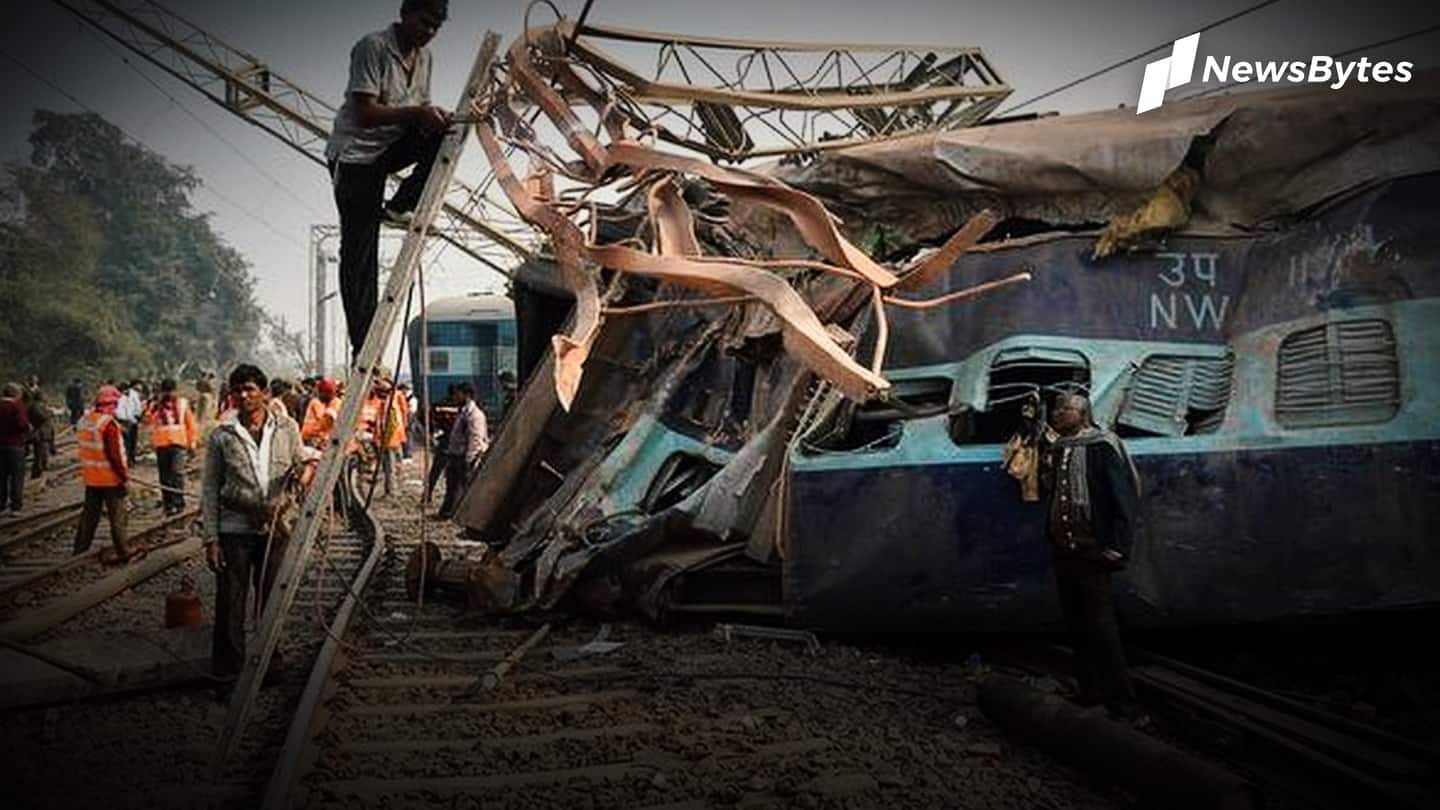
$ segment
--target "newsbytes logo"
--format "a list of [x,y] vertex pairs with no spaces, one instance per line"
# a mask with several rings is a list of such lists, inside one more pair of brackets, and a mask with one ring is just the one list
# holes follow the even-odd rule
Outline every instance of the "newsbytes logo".
[[[1349,81],[1385,83],[1391,81],[1403,83],[1410,81],[1414,64],[1408,61],[1393,63],[1363,58],[1357,61],[1340,62],[1331,57],[1316,55],[1305,61],[1239,61],[1225,55],[1222,61],[1211,55],[1206,58],[1201,81],[1244,83],[1255,81],[1270,83],[1282,82],[1328,84],[1334,90],[1340,89]],[[1192,81],[1200,33],[1175,40],[1169,57],[1147,63],[1137,106],[1137,115],[1162,105],[1166,91]]]

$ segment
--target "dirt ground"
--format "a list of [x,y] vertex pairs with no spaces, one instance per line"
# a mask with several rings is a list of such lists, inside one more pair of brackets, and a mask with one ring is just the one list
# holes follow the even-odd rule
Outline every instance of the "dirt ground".
[[[622,647],[570,665],[537,648],[493,699],[510,702],[544,695],[619,693],[610,699],[547,710],[479,714],[465,710],[416,718],[370,730],[344,713],[358,701],[342,689],[324,743],[395,737],[508,741],[529,735],[618,727],[624,732],[583,743],[565,740],[515,748],[375,755],[323,754],[307,777],[306,807],[617,807],[674,806],[1076,808],[1126,806],[1124,796],[1007,739],[978,712],[971,673],[962,666],[839,643],[826,643],[814,654],[795,642],[720,638],[704,629],[664,630],[636,623],[614,623],[607,634]],[[11,711],[0,720],[0,778],[9,808],[255,807],[302,686],[303,672],[291,676],[265,691],[239,755],[218,781],[209,779],[208,766],[227,709],[207,684],[75,704]],[[187,577],[202,591],[207,618],[213,610],[213,578],[192,559],[80,616],[53,632],[141,632],[163,645],[163,599]],[[473,776],[594,768],[608,763],[626,763],[624,775],[592,770],[584,777],[536,788],[490,789],[481,797],[424,792],[363,799],[335,789],[362,778]],[[485,646],[501,654],[512,649],[527,629],[490,620],[456,619],[461,606],[433,603],[425,610],[426,628],[479,628],[483,641],[451,641],[425,647],[437,655]],[[401,492],[380,508],[387,528],[396,538],[418,533],[418,470],[402,467]],[[594,637],[600,624],[577,618],[559,623],[544,649],[567,649]],[[394,609],[403,562],[394,554],[371,598],[376,616]],[[445,673],[481,676],[491,663],[387,668],[385,674]],[[423,691],[373,697],[375,701],[459,701],[454,694]],[[355,643],[394,644],[374,627],[361,627]],[[289,649],[313,649],[314,631],[297,627]],[[427,536],[444,538],[451,525],[427,523]],[[565,666],[600,671],[570,679]],[[358,678],[367,671],[357,664],[345,676]]]

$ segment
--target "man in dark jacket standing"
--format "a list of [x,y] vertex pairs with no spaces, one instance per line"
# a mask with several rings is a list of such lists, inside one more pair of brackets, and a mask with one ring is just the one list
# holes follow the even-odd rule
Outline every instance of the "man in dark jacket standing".
[[32,429],[26,404],[21,400],[21,386],[16,383],[6,383],[0,391],[0,513],[7,507],[17,513],[22,510],[25,478],[25,453]]
[[47,472],[49,459],[56,451],[54,426],[52,416],[42,391],[38,387],[31,390],[28,395],[27,414],[32,427],[30,443],[31,457],[31,479],[38,479]]
[[1115,434],[1093,424],[1089,399],[1075,394],[1061,394],[1056,400],[1050,420],[1056,434],[1050,437],[1041,465],[1042,504],[1047,507],[1046,532],[1052,548],[1059,599],[1074,647],[1080,703],[1090,705],[1103,702],[1112,715],[1128,717],[1136,716],[1134,691],[1128,672],[1111,593],[1110,574],[1122,569],[1130,549],[1139,502],[1139,480],[1124,446]]
[[83,389],[80,379],[75,377],[65,391],[65,400],[67,409],[69,413],[69,425],[74,426],[85,413],[85,401]]

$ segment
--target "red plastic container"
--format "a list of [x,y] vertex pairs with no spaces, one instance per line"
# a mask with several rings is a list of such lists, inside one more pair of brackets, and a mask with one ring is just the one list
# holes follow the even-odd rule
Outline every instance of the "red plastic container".
[[199,594],[195,590],[193,581],[186,577],[177,590],[166,597],[165,618],[166,627],[199,626],[203,620],[202,603]]

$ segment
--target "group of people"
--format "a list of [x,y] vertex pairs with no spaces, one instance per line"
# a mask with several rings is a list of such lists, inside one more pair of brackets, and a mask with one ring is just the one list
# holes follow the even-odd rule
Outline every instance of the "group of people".
[[[209,435],[201,492],[201,527],[206,539],[207,560],[219,579],[213,657],[217,675],[238,673],[244,651],[244,605],[252,583],[263,597],[272,583],[286,532],[276,532],[278,511],[285,495],[304,489],[333,434],[344,400],[343,384],[316,376],[294,383],[268,379],[258,367],[242,364],[229,375],[216,406],[221,421]],[[1077,394],[1060,394],[1036,429],[1038,492],[1031,496],[1044,510],[1060,605],[1074,642],[1079,701],[1132,719],[1138,715],[1112,598],[1110,577],[1127,566],[1139,505],[1139,478],[1120,438],[1093,423],[1089,399]],[[115,561],[129,561],[138,553],[126,543],[126,501],[133,465],[132,445],[125,432],[147,426],[156,452],[167,515],[184,511],[184,463],[199,439],[195,407],[179,394],[174,380],[163,380],[155,397],[141,400],[137,419],[124,409],[128,393],[113,385],[101,385],[91,404],[74,422],[86,502],[75,536],[75,553],[89,549],[102,512],[108,513]],[[447,492],[435,518],[452,518],[467,483],[490,444],[489,424],[469,382],[453,385],[429,416],[434,455],[426,477],[423,502],[428,503],[443,476]],[[360,425],[346,449],[356,459],[377,463],[388,495],[393,492],[394,462],[411,455],[411,435],[425,435],[408,385],[380,377],[366,394]],[[11,383],[0,388],[0,467],[10,510],[22,506],[25,447],[36,439],[53,441],[49,415],[37,387]],[[514,392],[513,375],[502,383],[509,402]],[[141,394],[142,386],[131,384],[127,392]]]
[[[237,367],[226,380],[224,401],[228,414],[209,436],[201,492],[201,523],[207,563],[218,577],[212,662],[216,676],[231,679],[243,665],[245,608],[251,586],[261,607],[269,594],[291,532],[287,517],[313,479],[324,450],[333,440],[346,394],[343,384],[324,378],[302,379],[297,388],[284,381],[269,380],[259,368],[249,364]],[[460,383],[434,409],[437,421],[444,420],[434,439],[438,451],[430,471],[443,470],[447,483],[445,515],[452,513],[467,476],[490,444],[487,424],[471,383]],[[361,408],[360,424],[345,448],[355,461],[378,460],[389,493],[394,460],[401,455],[416,424],[409,388],[381,375],[372,385]]]
[[89,410],[80,415],[75,425],[80,473],[85,489],[84,505],[74,540],[74,553],[80,554],[90,549],[103,511],[108,516],[112,546],[111,561],[125,563],[144,553],[144,549],[130,545],[127,533],[127,504],[141,426],[147,430],[157,459],[160,504],[166,516],[176,516],[186,511],[185,468],[201,437],[196,407],[180,393],[177,381],[167,378],[160,383],[156,395],[134,404],[140,395],[140,386],[132,384],[126,392],[111,384],[100,385]]
[[[143,382],[124,383],[123,388],[106,381],[87,408],[80,380],[73,381],[65,390],[67,425],[57,430],[57,415],[51,410],[37,377],[27,384],[11,383],[0,388],[0,492],[4,492],[4,506],[14,513],[23,511],[26,456],[28,451],[30,478],[41,478],[48,469],[50,457],[56,453],[56,437],[69,429],[77,432],[82,477],[88,484],[103,477],[108,488],[112,479],[128,481],[128,470],[134,467],[141,429],[147,430],[159,464],[162,492],[162,505],[168,516],[184,511],[183,472],[186,455],[195,448],[199,435],[194,410],[187,399],[179,395],[177,383],[170,378],[159,383],[153,397],[147,394]],[[93,447],[86,448],[87,429],[97,426],[91,417],[99,408],[107,427],[111,422],[118,445],[119,467],[99,474]],[[77,546],[89,544],[77,537]]]

